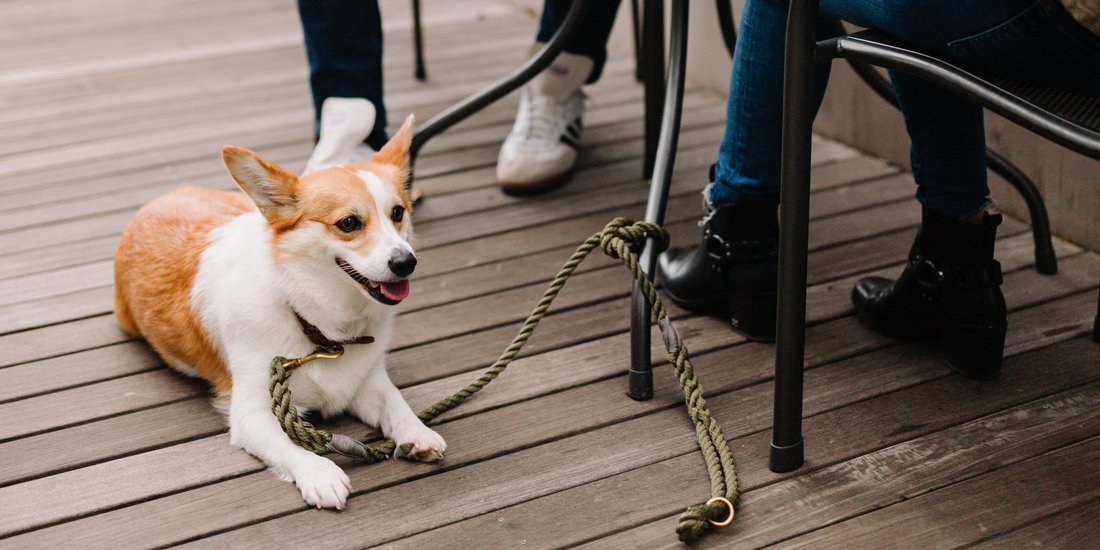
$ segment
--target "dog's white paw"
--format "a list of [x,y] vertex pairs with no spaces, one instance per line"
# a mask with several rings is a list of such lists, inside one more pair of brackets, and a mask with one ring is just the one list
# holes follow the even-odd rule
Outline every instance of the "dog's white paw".
[[395,435],[396,451],[397,456],[423,462],[435,462],[443,459],[446,448],[446,442],[438,433],[421,424],[421,425],[405,430]]
[[350,480],[341,468],[329,459],[315,456],[306,463],[295,470],[294,481],[300,490],[303,498],[307,503],[318,508],[328,508],[343,509],[351,488]]

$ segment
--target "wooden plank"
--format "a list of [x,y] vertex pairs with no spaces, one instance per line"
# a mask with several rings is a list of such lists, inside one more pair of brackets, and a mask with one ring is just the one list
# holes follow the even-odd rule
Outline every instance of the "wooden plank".
[[[481,437],[486,419],[481,415],[469,418],[476,410],[492,409],[502,411],[505,418],[516,418],[514,412],[496,408],[520,401],[520,407],[528,407],[534,401],[521,401],[546,393],[546,385],[562,385],[564,379],[581,375],[597,380],[608,375],[599,373],[611,366],[610,373],[622,372],[612,358],[621,356],[620,350],[626,346],[625,334],[618,344],[595,342],[600,346],[584,345],[573,354],[563,349],[561,360],[553,359],[553,354],[528,361],[520,360],[494,384],[494,391],[480,396],[465,409],[446,416],[450,418],[468,418],[474,424],[469,437]],[[897,350],[885,350],[858,360],[875,364],[884,373],[878,376],[864,375],[875,380],[866,382],[881,391],[911,384],[906,377],[914,376],[923,381],[930,374],[943,377],[949,373],[934,358],[911,353],[901,354],[908,359],[899,359]],[[751,369],[739,369],[737,380],[728,380],[728,375],[717,379],[712,375],[708,378],[721,381],[711,385],[719,390],[744,386],[750,380],[765,381],[770,371],[771,348],[764,345],[753,344],[733,348],[749,355],[738,359],[725,354],[701,355],[696,365],[703,378],[706,374],[727,371],[730,363],[751,366]],[[847,346],[838,345],[838,341],[850,341],[852,346],[875,346],[876,336],[854,322],[848,326],[834,325],[834,330],[825,335],[816,326],[811,330],[811,349],[822,349],[812,345],[819,338],[830,343],[829,349],[821,350],[821,355],[811,354],[810,360],[826,363],[853,353]],[[573,415],[580,406],[595,406],[597,411],[610,406],[599,399],[597,395],[605,395],[612,400],[622,400],[618,393],[610,389],[592,390],[590,386],[583,386],[575,391],[584,391],[585,398],[577,398],[571,394],[554,394],[550,397],[565,401],[549,407],[565,417],[560,422],[570,430],[578,430],[578,416],[601,424],[608,421],[599,415]],[[814,387],[823,390],[808,402],[808,410],[813,409],[816,398],[826,401],[849,397],[856,391],[851,380],[860,378],[845,370],[839,373],[810,375]],[[440,392],[457,386],[460,379],[469,375],[462,375],[450,380],[421,385],[406,391],[406,395],[415,406],[433,401]],[[549,425],[550,412],[544,410],[531,417],[540,419],[535,422],[518,419],[518,431],[531,431],[531,425]],[[676,392],[670,387],[662,386],[668,381],[658,376],[661,398],[676,403]],[[453,442],[465,431],[455,428],[444,433]],[[450,454],[448,465],[461,461],[461,455]],[[759,400],[770,399],[770,393],[761,387]],[[709,335],[720,337],[728,332],[710,329]],[[617,379],[607,383],[621,388],[622,381]],[[905,368],[884,369],[883,366],[900,364]],[[767,417],[762,408],[758,415],[763,423]],[[501,437],[498,444],[507,444],[511,439]],[[234,465],[228,475],[239,475]],[[174,510],[184,503],[175,502],[171,506]],[[251,483],[264,483],[264,479],[256,478]],[[372,476],[372,483],[385,483]],[[646,406],[661,406],[659,400]],[[123,498],[116,494],[102,498]],[[277,499],[284,505],[288,504],[287,499]],[[488,456],[500,454],[499,449]],[[448,423],[441,429],[450,430]],[[582,359],[567,359],[571,355]],[[211,462],[211,470],[218,466]],[[294,501],[295,506],[300,507],[300,502]],[[722,405],[712,405],[716,410]],[[623,401],[630,407],[636,406]],[[185,502],[190,499],[179,497]],[[1083,302],[1076,302],[1080,308]]]
[[[93,162],[94,170],[86,170],[75,178],[64,176],[73,170],[68,168],[52,166],[21,177],[17,187],[6,181],[5,187],[9,192],[4,196],[18,199],[21,194],[33,193],[35,189],[56,191],[65,188],[73,196],[74,185],[93,191],[118,187],[127,181],[117,182],[111,176],[131,163],[140,162],[145,166],[171,160],[176,168],[173,173],[187,174],[186,165],[180,163],[192,155],[180,156],[180,152],[162,148],[159,155],[154,157],[147,154],[132,155],[111,159],[107,162]],[[446,149],[449,141],[454,147],[453,134],[461,135],[484,130],[485,126],[510,125],[515,112],[515,102],[509,99],[490,106],[485,111],[457,126],[444,136],[432,141],[430,146],[424,149],[421,159],[426,158]],[[295,167],[308,153],[312,134],[311,123],[312,115],[294,116],[284,116],[285,126],[258,133],[244,133],[238,136],[239,141],[268,155],[270,147],[263,146],[282,134],[296,137],[300,156],[294,159]],[[640,97],[638,86],[622,85],[616,89],[603,90],[600,99],[590,111],[590,119],[598,125],[602,121],[608,108],[615,109]],[[427,114],[444,109],[459,98],[426,94],[422,84],[417,95],[422,101],[409,103],[399,89],[394,95],[390,103],[391,110],[404,104],[404,110],[416,111],[423,119]],[[303,87],[286,100],[297,100],[296,109],[309,111],[308,95],[303,77],[298,79],[297,85]],[[210,153],[210,144],[206,142],[203,151],[210,165],[220,169],[220,159]],[[612,66],[609,70],[608,80],[621,82],[625,77],[622,69]],[[239,112],[241,100],[226,99],[230,109]],[[179,149],[188,152],[197,145],[186,140],[186,136],[181,136],[180,145],[190,145],[190,149]],[[260,112],[273,111],[260,102]],[[496,141],[508,131],[502,127]],[[21,193],[11,192],[21,188],[27,189]],[[153,177],[164,177],[153,170]],[[394,114],[396,124],[402,119]],[[173,126],[181,124],[181,121],[173,121]],[[255,99],[250,99],[249,104],[257,103]],[[283,143],[290,137],[281,137]],[[137,177],[127,173],[128,178]]]
[[[107,152],[100,143],[82,145],[79,151],[72,150],[61,160],[54,158],[44,165],[26,162],[27,155],[18,158],[21,172],[10,174],[4,186],[8,191],[49,185],[58,181],[75,181],[87,178],[88,174],[104,173],[128,169],[146,168],[162,164],[164,158],[216,158],[210,155],[212,141],[216,144],[231,142],[240,143],[262,150],[261,143],[285,143],[288,138],[281,135],[294,135],[308,153],[308,142],[312,134],[312,112],[308,106],[308,95],[303,89],[301,106],[302,112],[299,116],[271,114],[264,127],[252,127],[238,120],[234,126],[221,125],[193,128],[189,132],[161,134],[154,143],[141,142],[139,146],[132,146],[118,140],[108,143],[119,152],[111,157],[102,156]],[[425,85],[387,99],[387,107],[391,113],[403,113],[425,105],[437,104],[443,99],[447,105],[481,88],[484,84],[460,82],[451,84]],[[609,63],[608,73],[623,72],[622,63]],[[81,151],[84,158],[78,162],[73,160],[72,153]]]
[[[115,193],[102,193],[92,197],[79,197],[23,208],[4,217],[0,225],[0,231],[25,230],[38,225],[50,225],[73,219],[126,209],[134,209],[179,185],[174,182],[154,184]],[[641,123],[636,120],[621,120],[626,114],[620,110],[614,110],[610,114],[616,118],[592,121],[583,151],[582,167],[600,165],[636,156],[642,142],[640,137]],[[701,124],[707,130],[698,132],[685,131],[685,148],[698,144],[691,139],[712,143],[716,134],[714,118],[721,110],[720,106],[693,102],[695,108],[685,111],[685,128],[699,128]],[[471,163],[494,158],[499,147],[498,137],[492,143],[438,156],[450,155],[462,162]],[[231,179],[224,175],[224,169],[214,187],[225,189],[236,188]],[[502,136],[507,130],[504,126],[491,128]],[[494,187],[495,196],[504,196]],[[433,204],[453,204],[453,200]],[[429,213],[433,203],[426,203]],[[630,104],[631,111],[638,105]]]
[[[176,154],[169,161],[170,170],[161,165],[118,173],[117,169],[108,166],[94,174],[87,174],[75,180],[55,182],[22,190],[4,193],[0,210],[12,210],[57,201],[59,196],[71,199],[108,193],[137,187],[169,182],[214,185],[227,182],[218,155],[211,155],[208,146],[203,157],[196,159],[180,158]],[[439,152],[463,147],[471,141],[488,144],[506,134],[515,114],[514,101],[504,99],[428,143],[419,158],[425,159]],[[311,147],[307,121],[297,121],[288,126],[289,132],[280,140],[289,143],[270,145],[272,137],[270,132],[256,137],[259,141],[249,141],[248,145],[259,150],[269,160],[296,170],[304,163]],[[613,120],[622,110],[640,109],[635,102],[642,96],[637,86],[622,86],[616,89],[601,90],[600,101],[590,109],[588,118],[591,125],[599,126]],[[424,107],[421,113],[431,113],[449,106],[451,100],[443,100]],[[444,192],[459,185],[451,181],[447,186],[432,192]],[[416,183],[422,187],[432,178],[420,176]]]
[[110,459],[123,457],[218,434],[226,430],[226,420],[203,398],[196,398],[99,420],[70,429],[24,437],[0,444],[0,455],[7,457],[33,457],[33,460],[18,459],[0,461],[0,487],[95,464]]
[[[114,346],[53,358],[0,371],[0,380],[6,388],[0,395],[0,401],[47,392],[148,370],[160,363],[142,344],[128,344],[124,346]],[[504,325],[500,330],[480,331],[472,335],[436,346],[424,346],[391,354],[390,370],[395,381],[401,385],[440,378],[447,375],[475,369],[490,359],[492,354],[475,351],[489,349],[508,340],[513,327]],[[534,353],[580,342],[585,338],[600,337],[626,331],[628,327],[625,312],[629,301],[621,299],[576,312],[568,311],[550,317],[548,324],[550,335],[545,329],[535,338],[529,351]],[[829,258],[845,255],[839,249],[827,249],[822,256],[812,258],[812,263],[830,264]],[[543,267],[556,265],[569,251],[561,250],[547,257]],[[529,282],[538,287],[551,269],[540,269],[538,273],[531,273]],[[500,284],[499,280],[480,274],[475,280]],[[610,261],[601,256],[598,265],[609,265]],[[822,270],[816,277],[828,277],[828,270]],[[455,354],[454,348],[474,351]],[[895,252],[894,262],[902,255]],[[1083,323],[1088,319],[1075,320]]]
[[[158,82],[145,75],[136,78],[131,74],[113,75],[96,82],[87,82],[86,86],[97,90],[99,95],[87,98],[87,90],[82,88],[79,94],[74,94],[71,88],[60,88],[71,97],[57,98],[54,84],[44,90],[34,90],[26,95],[34,104],[22,106],[18,113],[3,112],[0,118],[10,123],[24,125],[40,123],[47,125],[63,124],[70,115],[77,122],[91,116],[77,107],[87,103],[88,108],[116,111],[119,116],[125,114],[125,108],[130,102],[138,107],[145,105],[168,105],[196,96],[224,94],[268,87],[299,91],[295,96],[309,102],[305,67],[297,63],[287,66],[286,61],[304,59],[299,46],[291,48],[258,52],[254,55],[235,56],[223,60],[221,68],[206,62],[200,69],[176,66],[157,67],[166,74],[186,74],[192,78],[184,82]],[[405,92],[428,89],[449,90],[439,86],[462,78],[439,78],[440,74],[447,77],[449,68],[439,72],[433,71],[433,80],[425,83],[413,83],[407,75],[412,72],[406,68],[400,73],[386,72],[391,74],[393,100],[402,102]],[[453,53],[459,55],[484,57],[459,46]],[[609,63],[610,79],[614,79],[619,62]],[[468,80],[469,85],[500,73],[486,73],[486,77]],[[456,92],[449,92],[434,98],[437,102]],[[241,66],[249,66],[249,72],[241,73]],[[420,100],[433,100],[420,93]],[[485,38],[494,42],[494,37],[490,34]],[[448,64],[453,60],[441,59]],[[9,92],[7,100],[13,100]],[[513,64],[506,61],[505,66]]]
[[[783,542],[784,548],[839,549],[867,545],[883,540],[904,540],[913,547],[960,547],[1012,529],[1040,517],[1076,508],[1100,497],[1100,438],[1093,438],[977,476],[970,469],[962,473],[967,479],[823,528]],[[1086,389],[1069,395],[1061,395],[1061,400],[1047,400],[1045,409],[1079,409],[1073,401],[1091,405],[1094,409],[1065,419],[1082,426],[1100,426],[1094,414],[1097,402]],[[1029,424],[1047,425],[1045,417],[1037,420],[1029,418]],[[890,471],[882,471],[881,475],[890,475]],[[1087,388],[1097,391],[1093,384]]]
[[[265,34],[258,36],[245,35],[238,38],[228,32],[210,42],[197,40],[190,44],[160,51],[128,51],[126,55],[115,54],[106,59],[48,66],[36,69],[32,68],[4,75],[0,79],[4,86],[49,79],[77,78],[108,71],[130,70],[156,64],[188,62],[224,55],[226,51],[263,49],[278,45],[295,44],[298,39],[293,18],[288,18],[285,31],[277,35]],[[481,17],[509,14],[512,9],[501,4],[489,3],[472,10],[468,7],[454,11],[461,19],[475,19]]]
[[[203,125],[210,126],[242,115],[286,110],[293,114],[305,107],[312,108],[307,83],[300,69],[285,78],[285,83],[230,89],[228,93],[193,95],[180,98],[167,105],[159,102],[133,105],[127,110],[90,111],[86,114],[43,121],[35,120],[11,129],[6,140],[0,140],[0,157],[53,149],[64,152],[64,148],[78,144],[126,137],[136,143],[144,136],[177,128]],[[502,63],[508,63],[514,56],[511,51],[526,41],[513,35],[505,42],[498,41],[499,53],[470,57],[460,62],[444,60],[437,76],[444,82],[462,77],[474,82],[487,81],[500,73]],[[399,67],[402,77],[389,78],[386,83],[387,93],[396,97],[410,90],[424,89],[424,84],[414,80],[406,67]],[[305,119],[308,125],[311,116]]]
[[[524,242],[528,251],[552,250],[556,248],[564,251],[571,248],[583,238],[602,228],[612,213],[597,213],[589,216],[555,221],[542,226],[527,228],[483,238],[475,241],[442,247],[417,271],[419,275],[437,275],[472,266],[511,259],[516,253],[512,251],[515,242]],[[0,337],[0,349],[9,350],[0,361],[0,366],[14,364],[126,340],[126,336],[119,330],[109,315]],[[693,193],[674,196],[671,200],[669,212],[682,214],[684,220],[692,220],[698,213],[698,198]],[[641,215],[641,202],[632,206],[633,211],[619,213]],[[815,210],[826,206],[821,200],[812,203]],[[545,266],[547,274],[558,265]],[[26,344],[15,348],[16,343]]]
[[0,336],[0,349],[5,350],[0,360],[0,366],[13,365],[35,360],[45,359],[92,348],[130,340],[131,338],[120,329],[112,314],[94,317],[28,331]]
[[[114,208],[114,213],[100,213],[93,216],[42,226],[8,231],[0,234],[0,248],[12,253],[60,243],[68,242],[74,234],[87,238],[96,237],[121,231],[129,217],[139,204],[152,197],[147,196],[131,205]],[[601,159],[623,160],[623,148],[604,148],[593,148],[580,162],[585,167],[601,165]],[[717,126],[712,125],[693,131],[685,132],[686,143],[691,143],[693,139],[713,143],[720,131]],[[480,157],[474,154],[473,159],[481,158],[486,165],[491,164],[496,154],[496,147],[480,147]],[[232,184],[220,175],[217,179],[222,184],[213,186],[229,188]],[[696,138],[696,133],[710,132],[713,137],[708,139]],[[106,208],[110,209],[114,203],[108,201]],[[637,155],[636,150],[631,150],[632,155]],[[214,159],[209,160],[213,166]],[[485,184],[492,185],[492,181]]]
[[26,398],[73,387],[153,370],[163,366],[161,359],[144,343],[132,341],[107,346],[0,369],[0,403]]
[[[138,112],[159,106],[161,110],[149,110],[154,113],[186,106],[191,101],[207,101],[245,92],[259,91],[265,88],[288,91],[306,85],[305,57],[300,43],[290,43],[285,46],[257,51],[234,53],[186,65],[183,71],[180,65],[165,64],[138,71],[128,71],[99,75],[84,79],[85,87],[73,89],[57,82],[35,83],[28,86],[4,89],[0,95],[12,108],[0,114],[0,120],[18,130],[32,130],[35,124],[86,124],[93,121],[133,117],[125,106],[130,105]],[[461,70],[478,67],[486,60],[496,60],[499,75],[501,68],[518,63],[517,47],[530,42],[530,36],[517,27],[524,19],[499,19],[475,22],[460,34],[441,35],[440,30],[434,30],[439,39],[458,41],[446,49],[438,49],[431,54],[432,83],[454,81],[462,78]],[[383,66],[383,76],[390,92],[428,84],[413,79],[410,63],[413,53],[407,47],[386,50]],[[478,41],[459,41],[466,33],[477,33]],[[88,110],[77,109],[78,99],[86,99]],[[113,93],[92,96],[88,90],[108,91]],[[241,66],[248,66],[250,71],[242,72]]]
[[[11,402],[0,405],[5,412],[20,420],[0,425],[0,441],[7,440],[82,422],[119,414],[196,396],[208,391],[204,382],[180,376],[165,369],[143,373]],[[50,411],[49,415],[40,414],[43,411]]]
[[[569,399],[569,395],[555,394],[551,399],[551,403],[528,401],[518,405],[525,410],[536,409],[531,413],[518,418],[514,411],[498,409],[488,414],[506,423],[499,428],[510,437],[495,437],[493,443],[486,448],[485,442],[467,445],[462,443],[464,438],[484,438],[480,435],[487,420],[481,417],[471,418],[458,425],[458,421],[444,425],[445,435],[451,439],[454,451],[448,458],[448,464],[460,464],[477,457],[487,458],[499,453],[517,443],[515,438],[546,438],[547,434],[535,434],[530,428],[532,418],[539,418],[549,427],[549,418],[555,418],[554,425],[571,433],[577,429],[577,418],[569,413],[572,407],[561,407],[565,403],[574,403],[576,407],[593,405],[592,399]],[[9,514],[9,510],[4,509],[5,517],[13,518],[10,528],[17,529],[54,518],[61,514],[72,514],[74,510],[85,509],[89,506],[111,506],[110,502],[126,497],[121,490],[94,494],[81,493],[88,495],[80,501],[57,502],[47,510],[39,509],[33,518],[12,509],[15,515]],[[258,512],[269,513],[271,509],[296,510],[302,508],[298,495],[265,472],[259,471],[257,475],[249,476],[249,481],[257,486],[246,491],[250,494],[257,492],[272,493],[269,498],[265,496],[260,507],[250,510],[241,510],[252,516]],[[0,509],[6,504],[25,501],[26,495],[37,494],[42,495],[41,491],[62,491],[71,494],[64,486],[74,483],[82,483],[88,476],[82,476],[77,472],[69,472],[73,476],[65,477],[55,476],[0,489]],[[418,466],[398,461],[390,461],[369,470],[352,468],[348,473],[357,476],[356,485],[365,486],[380,484],[387,485],[414,475]],[[126,469],[105,466],[96,470],[102,487],[109,481],[101,476],[112,476],[142,477],[134,468],[141,468],[144,462],[127,464]],[[234,466],[235,462],[211,461],[207,463],[208,474],[213,467],[225,472],[217,472],[222,475],[240,473]],[[623,399],[619,391],[613,392],[601,392],[621,407],[636,410],[639,405]],[[211,447],[228,446],[223,438],[204,439]],[[526,383],[543,379],[543,375],[533,376],[537,371],[528,371],[525,378]],[[129,494],[150,494],[139,487],[127,487]],[[677,414],[670,417],[674,426],[680,425],[679,411],[664,411]],[[583,369],[588,361],[573,361],[570,367]],[[191,531],[197,525],[187,521],[188,525],[171,526]],[[203,456],[200,452],[206,448],[193,447],[200,442],[195,442],[191,445],[196,456]],[[676,394],[670,390],[662,393],[667,399],[676,400]],[[606,357],[601,357],[593,365],[607,365]],[[598,422],[599,418],[588,414],[586,422]],[[195,494],[180,500],[187,502],[195,502]],[[471,406],[484,406],[480,399],[470,403]],[[165,460],[158,460],[157,469],[165,466]],[[717,361],[713,368],[720,368],[725,363]],[[450,427],[468,425],[468,430]],[[98,529],[91,529],[88,533],[105,532]],[[760,352],[767,353],[766,346],[760,346]],[[230,480],[225,483],[242,483],[237,480]],[[154,519],[148,524],[157,524],[160,520]],[[621,388],[621,380],[616,380],[616,386]],[[278,495],[279,490],[287,491],[285,495]],[[563,364],[559,368],[563,370],[570,368]],[[506,381],[503,376],[497,383]],[[239,492],[232,499],[240,498]],[[201,527],[204,531],[212,526]],[[205,487],[197,490],[204,493]],[[762,400],[765,392],[760,391]],[[49,503],[53,499],[44,499]],[[649,409],[648,404],[642,406]]]
[[107,260],[78,265],[5,280],[0,285],[0,306],[21,303],[77,291],[113,285],[113,261]]
[[1095,500],[1089,503],[1048,516],[1017,530],[996,536],[970,547],[982,550],[1004,550],[1031,547],[1062,548],[1087,548],[1095,544],[1100,536],[1100,522],[1095,521],[1100,512],[1100,500]]
[[[117,236],[110,235],[80,241],[36,248],[34,255],[16,252],[0,256],[0,279],[52,270],[69,265],[75,265],[110,258],[117,243]],[[814,166],[814,187],[822,189],[853,181],[890,175],[893,171],[880,169],[882,164],[864,156]],[[449,174],[434,178],[418,179],[417,186],[429,194],[428,205],[436,198],[435,194],[454,188],[460,189],[480,177],[490,186],[494,186],[493,167],[460,174]],[[684,197],[691,217],[698,215],[698,199],[688,195],[674,195],[670,201],[669,215],[671,220],[679,197]],[[470,243],[459,245],[464,251],[460,260],[464,265],[477,261],[469,253]],[[633,169],[632,161],[624,161],[593,170],[591,178],[605,169],[613,170],[612,166],[621,164],[628,169]],[[537,235],[554,234],[553,226],[574,224],[572,220],[548,223],[546,232],[539,231]],[[594,222],[592,229],[579,232],[565,231],[569,235],[580,235],[593,232],[603,224]],[[417,275],[422,274],[433,265],[439,265],[438,256],[432,262],[421,267]],[[499,251],[498,247],[488,243],[480,249]],[[601,214],[596,222],[603,222],[609,214]],[[494,242],[500,238],[488,237],[482,240]],[[687,153],[681,153],[681,162],[685,161]],[[484,172],[485,176],[477,176],[472,172]],[[639,208],[634,216],[641,216]],[[704,158],[707,152],[699,151]],[[850,174],[859,179],[850,179]],[[530,235],[525,241],[530,242]]]
[[119,235],[108,235],[108,236],[64,243],[40,251],[41,254],[14,253],[0,256],[0,285],[7,285],[9,279],[101,261],[112,258],[120,237]]
[[[693,448],[693,434],[682,418],[657,427],[657,418],[683,414],[680,410],[668,410],[643,419],[633,420],[454,470],[353,497],[341,515],[312,510],[281,517],[197,541],[188,546],[218,547],[279,541],[283,544],[310,541],[314,544],[337,543],[352,535],[354,544],[364,546],[387,542],[432,527],[585,483],[638,467]],[[1059,446],[1096,433],[1095,423],[1066,425],[1065,419],[1073,416],[1062,411],[1062,415],[1050,414],[1041,425],[1031,425],[1005,436],[980,422],[977,431],[985,445],[962,446],[973,438],[954,438],[945,445],[953,444],[940,460],[935,480],[952,479],[956,470],[978,463],[993,464],[1010,460],[1016,453],[1028,456],[1043,449],[1035,440],[1044,437],[1047,445]],[[716,415],[726,421],[737,419],[736,425],[726,424],[729,437],[744,435],[748,426],[764,422],[770,417],[770,386],[754,386],[735,393],[708,398]],[[867,397],[861,384],[874,376],[861,370],[862,378],[850,375],[832,380],[836,388],[836,395]],[[776,525],[775,517],[787,517],[798,526],[807,515],[770,515],[759,520],[765,526]],[[920,459],[920,452],[897,452],[898,461]],[[1098,415],[1097,407],[1072,407],[1072,413]],[[805,499],[800,504],[813,512],[817,504]],[[811,398],[807,411],[821,411]],[[896,374],[880,365],[876,373]],[[896,377],[888,381],[874,380],[895,387]],[[798,495],[817,489],[823,484],[816,484]],[[807,477],[799,477],[789,483],[796,484]],[[1012,415],[1004,423],[1014,424]],[[846,383],[857,387],[840,388]],[[931,479],[916,480],[928,484]],[[697,465],[696,476],[702,476]],[[913,482],[911,473],[906,481]]]
[[[907,491],[905,468],[853,470],[885,455],[893,459],[916,461],[913,475],[922,476],[921,457],[935,453],[942,460],[942,444],[959,446],[960,433],[974,437],[943,464],[945,475],[930,473],[938,482],[951,483],[958,480],[949,474],[970,467],[976,473],[993,461],[1009,461],[1069,442],[1067,435],[1094,432],[1096,427],[1071,421],[1079,410],[1088,418],[1096,413],[1080,406],[1097,398],[1097,383],[1080,388],[1054,383],[1063,390],[1048,397],[1042,390],[1015,399],[1011,392],[974,391],[971,383],[953,376],[807,418],[805,422],[811,461],[798,472],[777,475],[767,469],[768,430],[731,441],[746,494],[734,525],[705,539],[702,546],[760,547],[754,533],[776,523],[780,529],[810,529],[829,520],[811,515],[776,515],[795,506],[827,508],[841,501],[824,495],[831,491],[846,489],[839,480],[829,486],[821,468],[845,460],[831,469],[862,475],[862,483],[883,482],[885,488],[867,490],[868,500],[886,493]],[[675,520],[687,505],[694,504],[710,490],[698,456],[687,455],[487,514],[393,543],[397,549],[432,543],[450,535],[459,544],[478,532],[488,546],[523,539],[536,548],[591,541],[586,548],[676,547]],[[1041,365],[1037,370],[1052,372],[1061,352],[1049,349],[1011,359],[1007,365],[1021,389],[1038,380],[1027,361]],[[1084,351],[1095,362],[1095,350],[1088,350],[1088,343],[1078,340],[1064,344]],[[800,486],[798,481],[814,475],[822,478],[811,486]],[[956,392],[965,392],[970,400],[965,408],[958,405]],[[1043,442],[1042,425],[1058,433]],[[1000,434],[989,429],[998,426],[1006,428]],[[876,455],[864,452],[888,447]],[[861,494],[843,502],[864,500]],[[1079,355],[1072,363],[1086,365]],[[777,496],[778,488],[790,488]],[[908,450],[909,456],[896,456]],[[900,483],[890,482],[895,475]]]
[[[0,306],[48,298],[57,295],[113,285],[113,261],[102,261],[86,264],[80,264],[70,268],[54,269],[42,274],[32,274],[0,282]],[[813,215],[820,217],[856,210],[884,201],[908,195],[908,190],[889,178],[870,181],[861,185],[830,189],[817,195]],[[417,290],[402,311],[406,311],[449,301],[441,296],[433,296],[432,290],[446,288],[464,289],[463,281],[450,278],[444,281],[429,279],[432,284],[426,287],[421,284],[424,280],[417,276]],[[670,231],[681,233],[684,238],[678,245],[694,245],[695,229],[698,213],[697,205],[692,204],[685,212],[669,210],[666,215]],[[456,210],[476,208],[477,200],[457,197],[442,204],[452,205]],[[528,266],[534,263],[544,273],[552,269],[553,261],[546,262],[524,259],[516,263]],[[472,283],[484,282],[499,285],[500,279],[484,280],[480,273],[470,273],[464,281]],[[430,264],[436,256],[429,251],[421,254],[424,264]],[[567,249],[554,249],[555,257],[548,260],[569,256]],[[508,283],[513,286],[531,282],[527,279],[509,279]],[[492,195],[504,196],[493,188]],[[503,266],[498,265],[490,268],[500,270]],[[474,295],[489,293],[481,290]],[[684,223],[672,223],[682,219]]]

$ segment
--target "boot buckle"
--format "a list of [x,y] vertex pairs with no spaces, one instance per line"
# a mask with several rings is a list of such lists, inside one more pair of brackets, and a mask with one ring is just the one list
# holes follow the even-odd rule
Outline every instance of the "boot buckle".
[[733,248],[732,243],[724,239],[716,233],[708,230],[705,236],[705,247],[708,257],[712,260],[712,264],[722,264],[730,261],[733,255]]
[[931,289],[935,288],[943,284],[945,277],[944,272],[935,265],[932,261],[918,256],[912,264],[913,269],[918,283],[922,286]]

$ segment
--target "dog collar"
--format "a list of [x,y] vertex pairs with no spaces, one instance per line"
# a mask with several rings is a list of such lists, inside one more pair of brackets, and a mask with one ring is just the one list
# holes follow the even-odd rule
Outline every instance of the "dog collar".
[[330,339],[321,332],[318,328],[307,321],[295,310],[294,313],[301,326],[303,332],[312,343],[317,346],[323,348],[333,348],[337,346],[352,344],[368,344],[374,342],[375,338],[372,336],[361,336],[347,340],[337,341]]

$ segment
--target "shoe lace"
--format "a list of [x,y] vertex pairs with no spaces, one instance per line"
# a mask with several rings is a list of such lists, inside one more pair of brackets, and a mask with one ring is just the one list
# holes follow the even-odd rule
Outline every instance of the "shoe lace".
[[564,132],[566,127],[579,113],[579,106],[584,102],[584,96],[580,92],[561,101],[551,97],[525,92],[524,108],[520,110],[520,123],[515,126],[522,138],[520,143],[527,147],[538,148],[542,147],[546,142],[558,140]]

